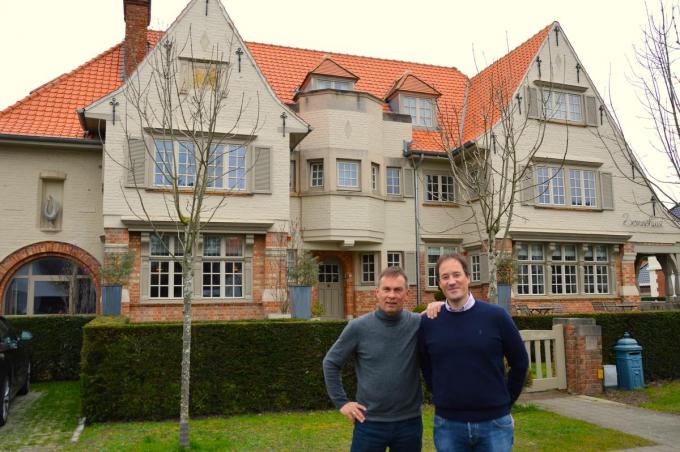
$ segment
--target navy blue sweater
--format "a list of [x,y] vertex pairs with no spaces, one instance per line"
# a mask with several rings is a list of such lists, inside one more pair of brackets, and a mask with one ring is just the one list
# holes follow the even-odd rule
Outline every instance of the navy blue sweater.
[[[477,300],[471,309],[461,312],[451,312],[443,308],[435,320],[422,316],[418,342],[420,363],[426,383],[432,393],[436,414],[447,419],[462,422],[479,422],[493,419],[509,414],[512,405],[519,396],[526,378],[528,367],[528,357],[521,337],[511,317],[501,307]],[[510,368],[506,378],[504,369],[503,356],[507,359]]]

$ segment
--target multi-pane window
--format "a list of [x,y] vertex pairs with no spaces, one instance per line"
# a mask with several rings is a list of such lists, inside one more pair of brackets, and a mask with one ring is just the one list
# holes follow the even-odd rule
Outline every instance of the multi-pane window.
[[551,292],[554,294],[574,294],[578,293],[577,275],[577,258],[576,245],[556,245],[552,253],[551,278]]
[[518,269],[517,292],[522,295],[533,295],[545,293],[544,275],[545,269],[545,262],[542,244],[521,244],[517,253]]
[[[154,183],[158,186],[170,186],[175,178],[178,187],[192,187],[196,185],[197,159],[198,151],[193,143],[156,139],[155,146]],[[242,191],[246,190],[246,146],[235,144],[220,144],[211,146],[208,154],[206,186],[210,188],[221,188],[226,187],[232,190]]]
[[565,203],[564,177],[562,168],[540,166],[536,168],[536,174],[538,193],[538,204],[547,204],[564,205]]
[[576,168],[563,168],[548,166],[536,166],[534,171],[536,191],[536,202],[541,205],[552,205],[563,206],[567,205],[593,208],[597,206],[596,171]]
[[476,282],[481,281],[481,255],[471,255],[470,259],[471,269],[471,281]]
[[202,286],[203,298],[243,298],[243,238],[236,236],[205,235],[203,239]]
[[596,207],[597,203],[596,199],[595,178],[595,173],[591,170],[570,169],[569,172],[570,185],[571,201],[571,206],[577,206]]
[[583,122],[582,105],[582,96],[577,94],[554,92],[548,92],[545,98],[546,118],[551,119],[563,120],[567,119],[570,121],[579,122]]
[[150,298],[182,298],[183,280],[181,264],[173,258],[182,254],[181,245],[177,236],[163,235],[152,235],[150,238],[150,253],[149,294]]
[[608,251],[606,246],[602,245],[588,246],[584,248],[584,292],[588,294],[605,294],[609,293]]
[[294,192],[296,191],[296,163],[293,159],[290,162],[290,170],[289,187],[289,191]]
[[310,171],[310,186],[314,188],[318,188],[323,187],[324,183],[324,172],[323,161],[313,161],[309,163]]
[[375,164],[371,164],[371,188],[373,192],[378,192],[379,186],[379,165]]
[[437,283],[436,266],[438,259],[443,255],[449,254],[453,254],[457,252],[457,248],[453,246],[427,246],[427,287],[437,287]]
[[426,200],[434,202],[454,202],[454,184],[452,176],[438,175],[426,175]]
[[403,265],[402,252],[388,251],[387,254],[387,267],[398,267],[403,269]]
[[389,195],[401,195],[401,185],[400,180],[401,172],[401,168],[397,167],[386,167],[386,193]]
[[347,90],[351,90],[351,83],[345,80],[327,79],[315,79],[315,89],[326,89]]
[[375,283],[375,254],[361,254],[361,277],[362,283]]
[[355,161],[351,161],[337,160],[337,186],[343,188],[359,188],[359,163]]
[[411,116],[413,125],[427,127],[433,127],[433,99],[408,96],[403,96],[403,113]]

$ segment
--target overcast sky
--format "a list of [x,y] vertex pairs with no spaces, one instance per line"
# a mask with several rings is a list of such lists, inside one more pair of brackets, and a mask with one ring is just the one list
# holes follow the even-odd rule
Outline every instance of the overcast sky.
[[[645,3],[641,0],[511,0],[486,0],[468,1],[434,0],[405,1],[401,0],[345,0],[338,2],[321,2],[309,0],[273,1],[241,0],[223,0],[224,5],[245,40],[457,67],[469,76],[523,42],[552,21],[558,21],[600,93],[606,98],[610,89],[627,137],[637,152],[648,162],[661,159],[659,155],[649,150],[652,137],[636,94],[629,81],[633,74],[633,45],[640,45],[645,16]],[[0,109],[4,109],[42,84],[74,68],[122,40],[124,35],[123,0],[26,0],[17,2],[1,1],[0,15]],[[189,0],[153,0],[151,26],[156,29],[167,29]],[[650,9],[657,9],[656,0],[650,0]]]

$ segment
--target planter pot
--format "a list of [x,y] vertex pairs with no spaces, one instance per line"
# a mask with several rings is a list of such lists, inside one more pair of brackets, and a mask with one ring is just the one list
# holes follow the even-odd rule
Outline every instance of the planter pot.
[[498,291],[498,305],[502,307],[510,314],[511,289],[511,284],[500,283],[497,285]]
[[291,319],[291,314],[287,313],[270,313],[266,315],[269,320]]
[[115,285],[117,286],[102,286],[102,315],[121,315],[121,309],[122,286]]
[[289,300],[291,300],[292,314],[294,318],[309,319],[311,318],[311,310],[312,286],[289,286]]

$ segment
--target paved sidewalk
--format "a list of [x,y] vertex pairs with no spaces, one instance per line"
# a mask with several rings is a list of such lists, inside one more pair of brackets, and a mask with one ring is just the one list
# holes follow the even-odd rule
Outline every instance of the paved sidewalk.
[[578,395],[580,396],[566,396],[542,399],[537,398],[529,402],[541,408],[564,416],[582,420],[593,424],[627,433],[648,439],[659,444],[655,446],[638,448],[628,450],[639,452],[667,452],[680,450],[680,416],[631,406],[598,398]]

